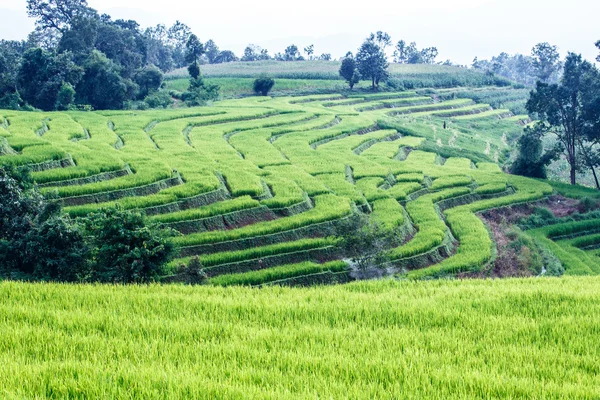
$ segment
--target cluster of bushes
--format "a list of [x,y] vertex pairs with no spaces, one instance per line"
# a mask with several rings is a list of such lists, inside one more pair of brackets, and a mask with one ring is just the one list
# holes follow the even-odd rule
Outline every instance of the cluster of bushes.
[[90,214],[87,218],[73,219],[62,213],[59,202],[45,199],[34,187],[27,171],[10,168],[0,168],[0,279],[8,279],[77,282],[138,283],[153,281],[165,274],[165,265],[173,256],[174,247],[170,239],[172,232],[148,223],[143,214],[117,209],[107,209]]

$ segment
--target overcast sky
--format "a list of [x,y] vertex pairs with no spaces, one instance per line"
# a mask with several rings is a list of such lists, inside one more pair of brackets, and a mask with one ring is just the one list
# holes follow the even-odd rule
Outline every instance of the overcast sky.
[[[117,19],[135,19],[144,27],[162,23],[169,25],[178,20],[188,24],[203,41],[213,39],[221,49],[231,49],[239,56],[247,44],[252,43],[265,47],[273,54],[281,51],[289,44],[294,43],[301,47],[314,43],[316,53],[330,53],[336,58],[356,49],[371,31],[384,30],[391,35],[394,43],[401,39],[417,42],[418,47],[436,46],[439,50],[439,60],[449,59],[460,64],[470,64],[474,57],[488,58],[501,52],[528,54],[534,44],[544,40],[557,45],[564,56],[568,50],[580,53],[589,60],[594,60],[598,52],[594,44],[600,37],[600,0],[420,0],[416,1],[386,0],[357,2],[344,0],[304,0],[295,2],[276,0],[224,0],[220,1],[156,0],[87,0],[90,6]],[[0,39],[24,39],[33,27],[33,21],[26,16],[26,0],[0,0]]]

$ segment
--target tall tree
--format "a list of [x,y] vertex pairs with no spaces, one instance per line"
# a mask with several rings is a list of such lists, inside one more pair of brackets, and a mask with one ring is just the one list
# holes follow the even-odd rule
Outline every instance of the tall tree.
[[204,46],[206,55],[210,64],[213,64],[219,55],[220,51],[218,45],[217,47],[216,43],[211,39],[206,42]]
[[18,74],[17,82],[22,98],[27,102],[35,107],[48,111],[56,109],[59,93],[65,82],[73,86],[78,84],[82,77],[83,72],[82,68],[74,64],[71,60],[71,54],[67,52],[58,55],[36,47],[25,52]]
[[75,17],[88,16],[96,12],[88,7],[87,0],[27,0],[27,10],[28,16],[36,20],[36,26],[41,29],[55,29],[61,32],[65,31],[71,27],[71,23]]
[[309,60],[312,60],[312,54],[314,54],[314,45],[312,44],[304,48],[304,52],[306,53]]
[[354,85],[360,81],[360,75],[357,69],[357,64],[354,58],[350,54],[350,56],[345,57],[342,61],[339,73],[345,80],[348,83],[351,90],[353,89]]
[[407,47],[406,43],[404,40],[400,40],[396,45],[394,52],[394,62],[397,63],[402,64],[406,63],[408,58],[407,55],[407,51],[406,53]]
[[[600,40],[598,40],[595,44],[595,45],[600,51]],[[596,60],[600,62],[600,53],[596,58]]]
[[205,53],[204,45],[202,43],[195,34],[191,34],[186,44],[186,60],[190,65],[188,69],[192,78],[197,79],[200,73],[198,62],[199,58]]
[[559,59],[560,57],[557,46],[551,45],[545,42],[535,45],[532,50],[533,64],[536,75],[541,82],[549,83],[552,77],[560,68]]
[[550,84],[538,81],[535,90],[531,92],[527,105],[528,113],[537,114],[539,121],[535,125],[535,130],[543,134],[554,134],[561,145],[565,156],[570,168],[570,184],[576,184],[576,171],[581,163],[580,156],[584,156],[595,175],[595,171],[590,157],[590,144],[586,142],[586,135],[589,131],[589,126],[594,124],[590,120],[598,93],[594,93],[594,85],[590,81],[590,77],[595,76],[597,81],[598,72],[591,63],[584,61],[580,55],[569,53],[566,59],[563,75],[559,84]]
[[383,49],[377,44],[375,40],[372,40],[373,34],[367,39],[366,39],[358,50],[356,57],[357,67],[361,77],[371,80],[373,90],[378,86],[380,81],[387,79],[388,75],[387,69],[388,67],[388,63]]

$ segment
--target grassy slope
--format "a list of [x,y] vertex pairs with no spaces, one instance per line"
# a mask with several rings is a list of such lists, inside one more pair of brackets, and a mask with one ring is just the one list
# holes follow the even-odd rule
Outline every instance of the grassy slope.
[[[235,97],[252,93],[252,82],[255,77],[265,73],[276,79],[276,85],[273,90],[272,94],[277,95],[294,93],[295,95],[325,92],[335,92],[345,89],[346,85],[339,75],[340,61],[304,61],[296,62],[262,61],[260,62],[239,62],[220,64],[202,65],[201,70],[208,83],[213,83],[221,85],[221,95],[225,98]],[[494,85],[508,82],[502,79],[492,79],[479,72],[464,68],[438,65],[403,65],[391,63],[388,70],[393,78],[408,88],[470,86],[481,86]],[[183,91],[187,89],[189,76],[186,68],[182,68],[167,74],[166,89]],[[369,87],[369,82],[365,81],[356,85],[356,89],[365,89]]]
[[335,287],[303,289],[269,288],[262,289],[165,286],[85,286],[9,283],[0,284],[1,309],[0,340],[0,386],[4,398],[311,398],[590,398],[600,397],[600,321],[597,317],[600,312],[599,278],[565,278],[492,281],[366,282]]

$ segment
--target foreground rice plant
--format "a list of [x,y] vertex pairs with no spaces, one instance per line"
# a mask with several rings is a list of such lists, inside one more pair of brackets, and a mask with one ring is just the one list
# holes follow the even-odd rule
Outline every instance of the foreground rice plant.
[[587,399],[600,397],[600,322],[597,317],[600,312],[599,277],[469,281],[374,281],[327,288],[292,289],[271,287],[261,289],[169,286],[84,286],[45,284],[1,283],[0,384],[3,398],[120,398],[141,399],[166,398],[352,398],[556,398]]

